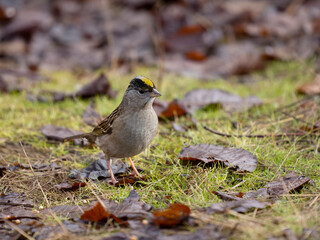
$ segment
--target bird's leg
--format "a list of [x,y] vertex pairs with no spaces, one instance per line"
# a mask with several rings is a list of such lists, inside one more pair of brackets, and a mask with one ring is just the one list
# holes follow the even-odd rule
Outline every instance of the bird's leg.
[[114,185],[118,183],[118,181],[116,180],[112,171],[111,165],[112,161],[112,159],[111,159],[106,156],[106,159],[110,174],[111,178],[111,180]]
[[133,169],[133,174],[134,176],[138,176],[139,178],[143,178],[142,177],[139,173],[134,165],[133,161],[132,160],[130,156],[129,159],[131,165]]

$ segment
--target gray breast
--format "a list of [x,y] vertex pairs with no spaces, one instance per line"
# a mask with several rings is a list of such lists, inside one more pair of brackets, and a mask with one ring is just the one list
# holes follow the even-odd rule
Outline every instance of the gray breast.
[[142,152],[151,143],[157,132],[158,122],[157,116],[154,111],[149,109],[150,110],[143,110],[129,114],[128,114],[120,119],[115,120],[113,124],[113,132],[109,135],[104,135],[98,138],[97,145],[110,157],[114,157],[118,158],[131,157],[136,155]]

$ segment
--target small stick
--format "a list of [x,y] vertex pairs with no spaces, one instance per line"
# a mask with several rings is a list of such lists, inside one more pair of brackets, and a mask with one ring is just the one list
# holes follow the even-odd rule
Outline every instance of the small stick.
[[5,219],[4,218],[4,222],[12,228],[18,232],[24,237],[29,240],[35,240],[35,238],[34,238],[29,235],[24,231],[20,228],[11,222]]

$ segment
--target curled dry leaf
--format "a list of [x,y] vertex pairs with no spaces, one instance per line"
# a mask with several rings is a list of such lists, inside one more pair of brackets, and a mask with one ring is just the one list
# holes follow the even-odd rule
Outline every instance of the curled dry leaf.
[[224,213],[228,211],[228,210],[232,210],[241,213],[245,213],[251,210],[256,209],[263,209],[271,205],[270,203],[266,202],[262,202],[252,199],[243,199],[241,200],[231,201],[219,203],[215,203],[210,206],[210,207],[206,209],[209,214],[218,213]]
[[153,213],[153,220],[152,218],[153,223],[161,227],[173,227],[181,224],[188,219],[189,215],[190,215],[191,211],[189,207],[183,204],[173,204],[167,209],[162,211],[158,210]]
[[17,206],[21,206],[33,208],[34,207],[33,202],[32,200],[24,199],[22,195],[17,193],[11,192],[12,193],[3,194],[5,193],[0,194],[0,205],[6,205]]
[[86,183],[84,182],[74,182],[73,184],[65,182],[66,183],[60,183],[62,184],[55,185],[55,189],[56,188],[60,190],[67,191],[72,191],[77,190],[82,187],[85,187],[86,185]]
[[52,211],[56,214],[60,216],[68,217],[69,219],[78,220],[81,215],[81,219],[91,221],[103,221],[111,218],[116,222],[121,223],[127,221],[127,220],[140,222],[143,218],[144,219],[150,218],[152,206],[140,200],[140,196],[136,192],[132,190],[127,198],[120,203],[108,200],[101,200],[104,206],[103,207],[99,201],[95,201],[89,206],[63,205],[53,207],[49,210],[47,209],[43,211],[43,215],[50,215],[50,211]]
[[104,206],[99,202],[97,202],[97,204],[92,208],[86,211],[81,215],[80,219],[83,220],[96,222],[103,221],[108,221],[109,219],[113,219],[116,223],[121,224],[125,223],[124,222],[124,221],[120,219],[113,214],[108,213]]
[[[76,178],[80,179],[84,178],[84,179],[88,178],[94,180],[96,180],[100,178],[110,178],[110,171],[109,173],[107,162],[103,159],[98,159],[92,163],[88,166],[80,170],[71,170],[70,175],[71,178]],[[123,173],[126,173],[129,166],[125,163],[119,160],[115,160],[117,161],[112,161],[112,170],[115,175]]]
[[32,211],[33,206],[33,201],[26,199],[20,194],[12,192],[13,193],[1,194],[0,197],[0,221],[6,220],[23,219],[27,218],[32,219],[40,219],[39,215]]
[[266,184],[264,187],[259,189],[255,191],[251,191],[243,194],[243,193],[235,195],[236,194],[231,194],[222,192],[214,191],[213,193],[223,200],[228,201],[238,200],[245,199],[275,199],[283,194],[287,194],[298,189],[310,181],[310,179],[304,176],[299,175],[295,172],[291,172],[276,180]]
[[136,177],[132,175],[126,175],[124,176],[120,176],[118,180],[118,183],[115,184],[116,188],[117,187],[129,184],[133,184],[137,182],[145,181],[146,180],[146,176]]
[[[82,133],[75,130],[72,130],[65,127],[60,127],[49,124],[47,124],[41,128],[41,130],[45,137],[49,140],[57,141],[60,142],[64,142],[64,138],[74,135],[79,134],[81,134]],[[80,145],[84,146],[89,145],[88,141],[85,139],[75,139],[74,141],[75,145]]]
[[84,86],[77,92],[75,94],[76,97],[87,98],[89,98],[100,95],[105,95],[111,98],[115,98],[117,94],[117,92],[113,90],[109,81],[105,74],[101,73],[96,79]]
[[117,94],[118,93],[114,90],[113,90],[111,85],[107,77],[102,73],[95,79],[91,82],[81,88],[80,90],[75,93],[69,94],[62,92],[56,92],[48,91],[45,93],[49,94],[49,97],[44,96],[40,95],[36,96],[29,95],[29,100],[33,101],[37,100],[38,101],[46,102],[50,99],[54,102],[64,101],[66,99],[74,99],[74,97],[77,97],[85,99],[91,98],[97,96],[107,96],[110,98],[115,98]]
[[233,195],[226,193],[218,191],[212,191],[212,193],[216,195],[221,199],[225,201],[234,201],[241,200],[242,198],[238,196]]
[[174,100],[168,104],[167,107],[168,108],[163,109],[158,116],[161,118],[170,118],[182,116],[187,114],[188,112],[187,108],[178,100]]
[[257,160],[255,156],[251,153],[243,149],[226,147],[207,144],[199,144],[197,145],[189,146],[181,150],[179,157],[180,160],[187,161],[201,161],[205,163],[216,162],[221,162],[228,167],[236,170],[242,172],[253,172],[256,168],[257,164]]
[[310,181],[310,178],[306,177],[302,175],[298,175],[297,173],[292,171],[293,172],[290,172],[284,176],[276,180],[266,184],[264,188],[261,188],[256,191],[249,192],[245,194],[244,194],[243,198],[274,198],[279,196],[283,194],[287,194],[298,189],[299,188]]

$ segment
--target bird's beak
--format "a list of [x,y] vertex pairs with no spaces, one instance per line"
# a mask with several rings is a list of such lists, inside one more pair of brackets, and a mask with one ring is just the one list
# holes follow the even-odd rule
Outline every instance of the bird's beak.
[[160,91],[157,91],[154,87],[153,90],[150,94],[151,97],[159,97],[162,95],[158,92]]

